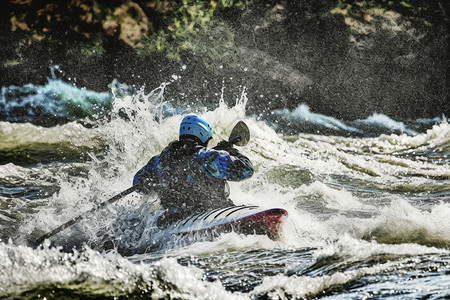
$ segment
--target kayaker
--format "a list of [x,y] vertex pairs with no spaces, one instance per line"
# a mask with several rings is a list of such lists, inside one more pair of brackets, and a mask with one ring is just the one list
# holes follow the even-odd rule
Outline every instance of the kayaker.
[[163,226],[194,214],[232,205],[234,204],[229,198],[230,191],[227,181],[240,181],[251,177],[254,171],[251,161],[234,148],[232,143],[223,140],[212,149],[206,148],[213,135],[211,126],[205,118],[194,114],[190,114],[184,117],[181,122],[179,132],[179,140],[173,141],[158,155],[151,158],[148,163],[137,172],[133,180],[133,185],[139,185],[138,191],[145,194],[156,192],[160,200],[162,206],[166,211],[158,220],[158,226]]

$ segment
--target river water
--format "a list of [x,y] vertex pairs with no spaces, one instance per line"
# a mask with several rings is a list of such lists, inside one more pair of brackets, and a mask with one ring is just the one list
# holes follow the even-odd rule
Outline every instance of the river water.
[[[234,105],[226,105],[219,90],[208,108],[189,105],[175,107],[164,96],[166,84],[150,92],[114,82],[108,92],[87,91],[57,79],[50,79],[45,86],[2,87],[0,104],[0,299],[108,299],[112,298],[155,299],[371,299],[389,298],[450,299],[450,127],[445,116],[401,122],[376,113],[366,119],[348,122],[315,113],[302,103],[294,110],[276,110],[256,115],[246,115],[246,107],[251,106],[244,89]],[[274,241],[265,236],[227,233],[212,241],[189,237],[181,239],[167,236],[156,228],[154,212],[158,207],[158,200],[133,193],[95,213],[39,245],[34,242],[37,238],[130,186],[134,173],[171,141],[177,138],[177,127],[184,114],[190,111],[201,113],[211,122],[215,135],[212,145],[226,138],[238,120],[242,120],[250,127],[251,139],[248,145],[240,149],[253,161],[256,172],[250,180],[231,184],[231,197],[236,205],[244,204],[284,208],[289,212],[279,240]]]

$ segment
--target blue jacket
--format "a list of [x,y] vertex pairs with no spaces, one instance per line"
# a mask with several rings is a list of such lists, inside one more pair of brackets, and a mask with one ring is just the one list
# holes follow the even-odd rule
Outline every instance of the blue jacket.
[[232,201],[228,199],[229,193],[227,181],[240,181],[251,177],[254,171],[250,160],[233,148],[225,150],[207,148],[183,141],[174,141],[159,154],[151,158],[148,163],[137,172],[133,180],[133,185],[142,184],[141,192],[157,192],[164,208],[175,207],[187,212],[197,212],[232,205]]

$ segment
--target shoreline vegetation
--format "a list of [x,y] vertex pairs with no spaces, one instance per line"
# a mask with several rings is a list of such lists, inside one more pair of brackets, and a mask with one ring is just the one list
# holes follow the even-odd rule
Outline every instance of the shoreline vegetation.
[[205,101],[223,90],[227,99],[235,100],[242,92],[244,86],[251,97],[256,98],[249,111],[258,112],[282,107],[292,108],[303,102],[311,106],[313,110],[349,119],[367,116],[375,111],[403,119],[414,117],[433,117],[450,112],[449,101],[449,4],[441,0],[424,1],[414,0],[395,1],[381,0],[376,1],[324,0],[314,2],[296,1],[219,0],[211,1],[113,1],[83,0],[61,1],[14,0],[3,4],[1,27],[2,51],[0,57],[1,86],[33,84],[45,84],[53,65],[60,65],[58,77],[79,86],[98,91],[106,91],[114,79],[124,83],[154,88],[176,76],[167,92],[167,96],[175,101]]

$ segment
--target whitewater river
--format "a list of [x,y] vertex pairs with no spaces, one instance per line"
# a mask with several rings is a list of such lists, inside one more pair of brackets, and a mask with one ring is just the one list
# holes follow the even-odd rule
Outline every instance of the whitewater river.
[[[219,92],[208,109],[192,106],[172,107],[162,87],[151,92],[114,86],[111,92],[101,93],[80,89],[53,78],[46,86],[3,87],[0,103],[0,299],[107,299],[111,298],[174,299],[370,299],[390,298],[450,299],[450,126],[444,116],[404,123],[376,113],[366,119],[347,122],[315,113],[302,103],[293,110],[276,110],[256,116],[245,114],[252,101],[243,93],[233,106],[226,106]],[[247,146],[240,148],[255,164],[255,176],[249,180],[231,184],[231,197],[236,205],[244,204],[284,208],[290,213],[283,226],[281,239],[274,241],[265,236],[228,233],[213,241],[171,238],[157,229],[152,211],[158,208],[158,199],[145,198],[133,193],[49,239],[42,245],[35,244],[37,238],[110,197],[128,188],[136,171],[177,136],[179,122],[187,111],[201,112],[211,123],[215,135],[213,145],[226,138],[238,120],[242,120],[250,127],[251,139]]]

